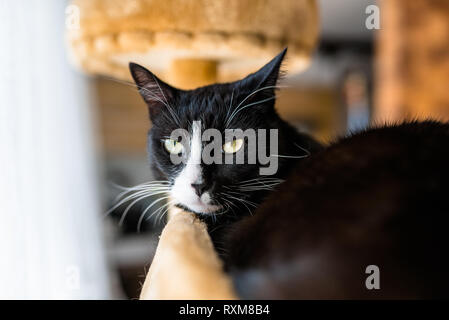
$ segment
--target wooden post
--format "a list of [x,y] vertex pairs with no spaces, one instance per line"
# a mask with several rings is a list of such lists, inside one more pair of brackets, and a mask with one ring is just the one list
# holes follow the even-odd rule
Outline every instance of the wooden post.
[[169,83],[183,89],[193,89],[202,86],[214,83],[217,79],[217,68],[218,62],[214,60],[200,59],[189,59],[177,59],[172,61],[168,72],[167,79]]
[[223,270],[222,264],[215,250],[208,234],[206,225],[191,213],[184,212],[177,208],[171,208],[170,218],[161,235],[155,256],[146,277],[140,296],[140,300],[167,299],[237,299],[230,277]]
[[377,122],[393,122],[405,119],[428,119],[449,120],[449,0],[383,0],[381,4],[381,29],[378,33],[378,47],[376,63],[376,87],[377,91],[375,104],[374,117]]

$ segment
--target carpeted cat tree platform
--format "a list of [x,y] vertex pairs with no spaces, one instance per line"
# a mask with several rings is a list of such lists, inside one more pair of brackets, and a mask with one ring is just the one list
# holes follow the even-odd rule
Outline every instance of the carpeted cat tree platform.
[[[105,75],[125,80],[131,80],[127,65],[131,61],[143,65],[169,83],[180,88],[189,89],[212,83],[236,80],[258,69],[272,58],[285,47],[289,48],[285,68],[290,72],[298,72],[305,68],[316,45],[318,34],[318,20],[315,0],[129,0],[73,0],[74,15],[79,13],[80,23],[68,28],[67,41],[71,60],[76,67],[90,74]],[[157,250],[143,287],[141,299],[232,299],[237,298],[229,278],[223,273],[221,263],[213,247],[204,224],[189,213],[173,208],[169,220],[161,235]]]

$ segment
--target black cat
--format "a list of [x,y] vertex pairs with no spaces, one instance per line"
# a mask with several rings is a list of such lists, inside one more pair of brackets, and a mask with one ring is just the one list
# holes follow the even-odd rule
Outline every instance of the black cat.
[[[148,148],[153,168],[159,179],[166,182],[165,190],[170,194],[172,204],[196,213],[207,222],[216,248],[222,255],[240,296],[244,298],[410,298],[447,297],[446,288],[449,284],[444,275],[448,267],[445,256],[448,251],[445,229],[448,224],[449,205],[447,200],[449,179],[449,125],[433,122],[416,122],[368,130],[338,141],[325,148],[308,136],[298,132],[280,118],[274,108],[275,88],[285,50],[257,72],[238,82],[212,85],[189,91],[176,89],[163,82],[141,66],[130,64],[131,72],[149,108],[153,125],[150,131]],[[262,176],[260,169],[268,165],[257,158],[256,163],[249,164],[252,140],[245,136],[226,139],[225,130],[235,128],[244,130],[277,129],[277,154],[271,154],[272,137],[265,146],[257,136],[256,153],[261,151],[277,164],[275,174]],[[380,287],[367,287],[365,270],[375,267]],[[216,144],[212,157],[223,161],[205,164],[202,151]],[[211,128],[217,129],[224,139],[204,139],[200,133]],[[225,157],[236,159],[239,153],[244,156],[244,164],[224,164]],[[189,139],[173,138],[173,130],[184,129]],[[172,156],[179,156],[182,162],[174,164]]]
[[[130,70],[140,92],[148,106],[152,125],[148,138],[148,149],[152,168],[158,180],[168,182],[167,191],[174,205],[198,214],[208,223],[215,244],[218,250],[222,247],[223,228],[231,223],[251,214],[268,192],[285,179],[289,171],[299,160],[320,149],[320,144],[306,134],[299,133],[291,126],[280,118],[274,108],[276,85],[282,60],[286,52],[285,50],[257,72],[237,82],[211,85],[193,90],[186,91],[173,88],[159,79],[149,71],[138,65],[131,63]],[[276,154],[270,154],[270,140],[263,146],[256,137],[254,153],[261,152],[277,165],[277,171],[273,175],[261,176],[260,169],[269,165],[260,163],[259,158],[252,164],[248,163],[250,143],[249,137],[238,136],[226,142],[225,129],[239,129],[244,130],[277,129],[277,147]],[[223,160],[221,164],[216,163],[206,164],[202,161],[201,153],[210,142],[218,146],[218,154],[213,155]],[[221,134],[221,141],[202,141],[201,133],[213,128]],[[185,129],[190,138],[186,144],[170,137],[175,129]],[[238,154],[244,155],[244,164],[225,164],[225,158],[231,156],[235,160]],[[178,164],[173,163],[172,156],[178,154],[186,160]]]

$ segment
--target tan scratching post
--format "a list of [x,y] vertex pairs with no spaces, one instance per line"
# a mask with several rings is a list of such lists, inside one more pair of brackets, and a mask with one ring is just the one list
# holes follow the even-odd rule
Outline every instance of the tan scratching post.
[[222,265],[214,249],[204,223],[200,222],[194,215],[172,207],[170,214],[170,219],[161,234],[157,250],[142,289],[140,299],[144,300],[151,299],[236,299],[231,281],[222,269]]
[[224,82],[236,80],[257,70],[288,45],[289,51],[284,66],[290,73],[302,71],[306,67],[315,48],[319,34],[317,5],[315,0],[199,0],[191,1],[169,0],[123,0],[119,1],[103,0],[71,0],[71,3],[79,8],[79,28],[67,28],[67,42],[71,60],[77,67],[90,74],[102,74],[125,80],[131,80],[127,64],[131,61],[143,65],[163,80],[184,89],[215,82]]
[[216,82],[217,78],[217,68],[218,62],[215,60],[191,59],[174,59],[171,63],[167,76],[167,81],[175,86],[186,89],[192,89]]

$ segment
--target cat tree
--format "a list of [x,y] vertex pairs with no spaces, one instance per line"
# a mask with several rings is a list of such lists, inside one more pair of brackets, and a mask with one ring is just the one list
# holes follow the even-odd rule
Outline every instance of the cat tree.
[[[318,24],[316,0],[163,0],[73,0],[74,15],[79,14],[79,28],[76,24],[68,29],[67,40],[71,61],[80,69],[90,74],[106,75],[125,80],[131,80],[127,64],[132,61],[143,65],[169,83],[180,88],[188,89],[212,83],[236,80],[258,69],[285,47],[289,48],[285,67],[290,72],[299,72],[307,66],[318,37]],[[168,222],[162,233],[156,253],[141,294],[141,299],[225,299],[236,298],[230,281],[221,269],[221,264],[213,248],[204,224],[195,218],[192,214],[173,209]]]

